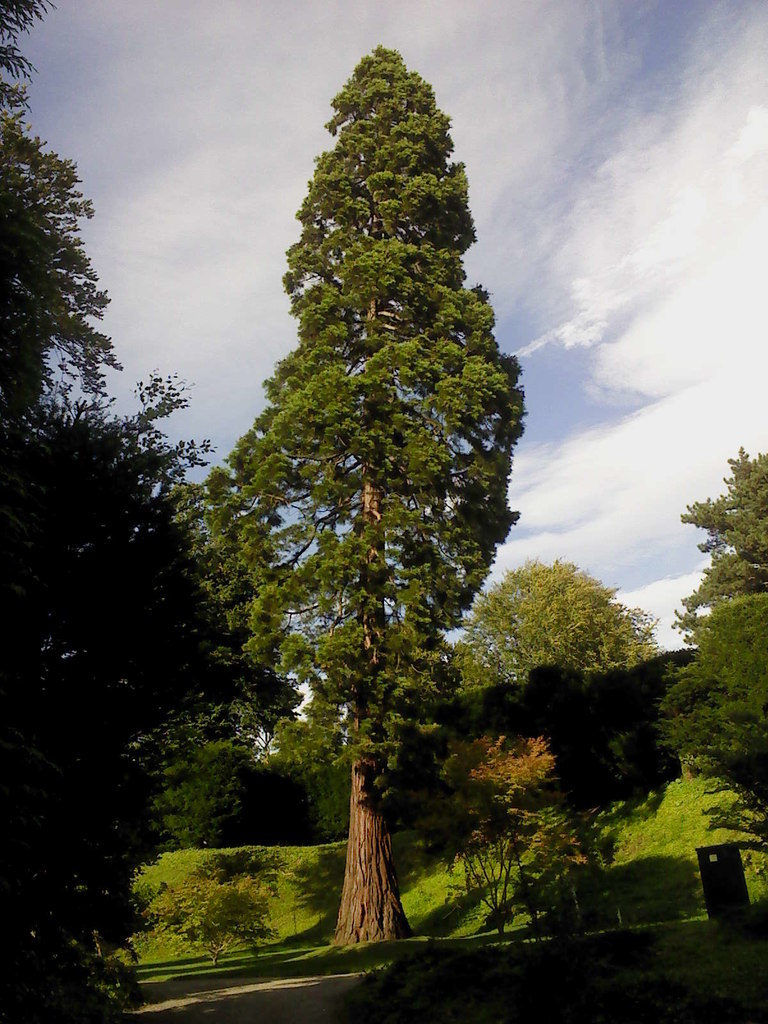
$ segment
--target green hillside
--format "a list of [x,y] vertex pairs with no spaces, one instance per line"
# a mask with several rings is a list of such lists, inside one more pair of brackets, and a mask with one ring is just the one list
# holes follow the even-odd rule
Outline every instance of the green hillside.
[[[727,794],[713,792],[711,781],[700,778],[679,779],[643,800],[621,803],[600,814],[597,821],[609,866],[606,876],[606,899],[613,901],[617,915],[627,925],[675,920],[706,915],[696,855],[696,847],[736,841],[739,837],[728,830],[712,828],[712,813],[728,805],[732,798]],[[750,897],[753,902],[768,895],[767,856],[744,850],[742,854]]]
[[[604,866],[592,888],[582,895],[582,905],[592,903],[600,926],[647,924],[705,918],[695,847],[734,839],[730,833],[710,828],[710,809],[722,807],[728,796],[713,793],[703,779],[680,779],[643,800],[619,804],[597,817]],[[278,970],[278,952],[294,950],[289,960],[298,974],[309,968],[296,962],[298,952],[319,973],[323,968],[316,959],[331,955],[336,970],[343,951],[326,949],[333,932],[344,867],[345,843],[318,846],[273,848],[265,853],[274,857],[278,881],[276,894],[270,901],[270,921],[278,937],[265,946],[259,958],[259,973],[268,973],[269,961]],[[414,833],[399,833],[394,841],[405,909],[416,936],[458,940],[483,932],[484,911],[477,897],[464,893],[462,872],[427,854]],[[164,854],[141,872],[135,887],[146,898],[164,882],[172,885],[219,851],[183,850]],[[204,960],[138,936],[135,942],[147,977],[186,972],[206,964]],[[768,897],[766,857],[745,851],[744,858],[751,900]],[[254,967],[251,954],[231,954],[221,964],[246,969]],[[370,962],[393,957],[382,949]],[[361,951],[344,955],[360,958]]]
[[[263,852],[274,857],[278,880],[277,891],[270,901],[270,924],[277,934],[275,944],[316,945],[328,943],[333,933],[344,871],[346,843],[339,843],[309,847],[263,848]],[[470,935],[481,929],[483,917],[478,900],[463,893],[463,875],[425,853],[423,846],[412,833],[400,833],[394,837],[395,858],[400,875],[404,908],[415,933],[434,937]],[[134,888],[146,899],[164,883],[173,885],[216,854],[226,851],[188,849],[163,854],[155,863],[143,868]],[[175,951],[138,936],[136,944],[142,960],[151,961],[170,957]]]

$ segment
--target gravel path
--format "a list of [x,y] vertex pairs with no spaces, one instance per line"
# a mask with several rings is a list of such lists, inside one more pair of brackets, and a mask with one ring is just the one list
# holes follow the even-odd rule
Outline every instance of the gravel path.
[[336,1024],[342,996],[360,981],[360,975],[338,975],[331,976],[248,982],[243,979],[191,979],[156,983],[143,987],[149,1003],[125,1019],[136,1024],[247,1024]]

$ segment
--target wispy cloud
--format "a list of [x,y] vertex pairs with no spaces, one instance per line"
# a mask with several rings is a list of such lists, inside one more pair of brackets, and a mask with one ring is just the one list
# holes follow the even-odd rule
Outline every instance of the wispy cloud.
[[[593,176],[572,183],[573,206],[548,266],[542,301],[556,308],[558,289],[568,313],[522,348],[524,367],[544,346],[573,347],[590,348],[589,374],[580,385],[596,401],[607,402],[601,425],[550,445],[521,446],[511,490],[511,504],[521,510],[521,520],[497,559],[496,573],[529,557],[566,557],[657,605],[653,610],[663,618],[665,642],[672,643],[670,606],[694,589],[699,556],[695,531],[678,520],[688,503],[721,492],[728,459],[743,445],[754,454],[768,443],[763,394],[768,368],[768,292],[763,283],[768,258],[768,89],[762,60],[768,46],[768,18],[764,9],[753,8],[753,20],[741,23],[718,52],[698,43],[690,48],[676,88],[663,106],[631,121],[613,138],[612,151]],[[612,413],[610,403],[630,400],[636,409],[629,415]]]
[[[511,503],[523,516],[499,555],[496,571],[530,557],[568,557],[613,584],[650,596],[685,586],[700,561],[694,530],[678,521],[687,503],[720,491],[727,460],[742,444],[753,452],[768,447],[763,391],[767,368],[768,291],[762,281],[768,258],[768,79],[768,9],[765,5],[528,3],[344,0],[322,4],[299,0],[291,7],[223,0],[213,13],[207,0],[107,5],[84,0],[57,8],[30,39],[29,54],[41,71],[32,93],[34,124],[57,151],[75,157],[98,213],[85,234],[88,250],[113,301],[106,322],[126,371],[115,389],[122,402],[132,382],[154,366],[196,382],[193,406],[177,423],[179,433],[213,437],[223,457],[262,405],[261,383],[296,340],[281,282],[285,250],[299,234],[295,217],[317,154],[332,142],[323,129],[333,97],[362,55],[380,43],[400,49],[409,65],[434,85],[439,105],[451,115],[457,158],[466,162],[479,241],[468,256],[468,276],[490,288],[507,349],[521,349],[528,368],[546,351],[589,371],[572,379],[569,393],[549,393],[531,413],[531,423],[578,396],[601,410],[600,425],[541,445],[524,438],[515,461]],[[534,325],[515,337],[509,324]]]
[[681,575],[665,577],[635,590],[620,591],[616,598],[629,608],[638,607],[652,614],[658,621],[655,634],[658,643],[663,649],[672,650],[684,647],[684,637],[675,626],[676,612],[682,611],[681,596],[688,596],[696,590],[702,578],[702,571],[695,571]]

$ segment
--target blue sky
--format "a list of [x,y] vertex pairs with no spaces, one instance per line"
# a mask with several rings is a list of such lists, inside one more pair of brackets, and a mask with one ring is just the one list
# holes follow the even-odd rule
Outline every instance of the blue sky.
[[126,408],[132,385],[154,368],[195,383],[191,408],[172,424],[178,435],[212,438],[222,459],[262,406],[261,383],[296,340],[280,280],[315,156],[332,143],[324,128],[334,96],[361,57],[380,43],[396,49],[434,87],[439,105],[452,119],[456,158],[466,163],[478,240],[466,258],[468,283],[481,282],[492,294],[500,347],[520,355],[528,410],[526,433],[516,453],[509,501],[522,517],[499,552],[493,575],[532,557],[570,559],[661,619],[659,638],[666,646],[680,646],[670,626],[675,606],[695,588],[703,563],[696,530],[679,522],[687,503],[721,493],[728,460],[743,446],[753,455],[768,448],[768,417],[765,410],[768,236],[768,5],[763,2],[496,0],[296,0],[284,3],[243,0],[59,0],[57,8],[22,43],[38,70],[30,91],[32,128],[62,155],[74,158],[97,213],[84,232],[89,253],[112,302],[105,321],[125,370],[110,386]]

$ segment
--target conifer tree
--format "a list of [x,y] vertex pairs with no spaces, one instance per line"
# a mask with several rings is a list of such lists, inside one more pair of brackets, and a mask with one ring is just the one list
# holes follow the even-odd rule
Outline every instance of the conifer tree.
[[711,556],[711,563],[704,571],[702,580],[696,591],[682,601],[685,613],[678,612],[677,626],[686,634],[686,643],[695,641],[700,627],[707,617],[706,609],[712,610],[721,603],[739,596],[768,591],[768,454],[759,453],[752,459],[742,447],[736,458],[727,460],[733,475],[724,479],[728,491],[717,498],[691,504],[680,519],[707,531],[707,539],[698,545],[701,551]]
[[389,833],[378,801],[376,782],[394,752],[399,724],[419,719],[440,682],[447,657],[444,633],[456,626],[486,574],[495,551],[517,516],[506,507],[511,452],[521,430],[523,404],[515,358],[501,355],[493,335],[494,316],[483,288],[465,288],[461,256],[475,239],[463,165],[452,162],[448,118],[437,109],[431,86],[406,68],[400,54],[380,47],[363,59],[333,103],[334,115],[327,126],[337,143],[320,157],[299,215],[302,236],[289,250],[285,284],[298,325],[299,342],[266,384],[268,406],[209,481],[214,525],[223,544],[237,542],[256,578],[250,650],[311,685],[315,700],[339,713],[354,755],[347,866],[336,932],[336,943],[398,938],[410,932],[399,898]]

